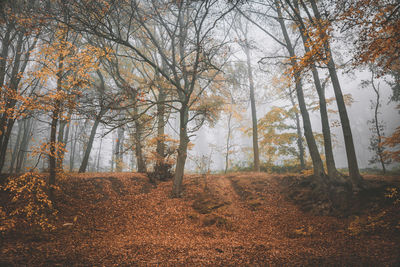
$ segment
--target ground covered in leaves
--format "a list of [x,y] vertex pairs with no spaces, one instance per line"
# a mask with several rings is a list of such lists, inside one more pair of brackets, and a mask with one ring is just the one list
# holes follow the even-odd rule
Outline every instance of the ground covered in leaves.
[[271,175],[259,173],[239,173],[224,175],[189,175],[185,177],[183,198],[177,199],[169,198],[171,182],[162,182],[155,186],[143,174],[112,173],[108,174],[87,174],[70,176],[61,182],[61,190],[56,195],[58,213],[57,230],[46,233],[27,230],[9,233],[1,237],[0,266],[149,266],[179,265],[184,266],[225,265],[264,265],[294,266],[301,265],[320,266],[333,265],[362,266],[400,266],[400,224],[399,206],[384,196],[388,181],[377,181],[377,177],[367,177],[375,186],[374,190],[359,197],[359,203],[355,203],[359,212],[354,211],[347,217],[313,215],[305,211],[291,199],[288,190],[292,181],[302,177],[282,175]]

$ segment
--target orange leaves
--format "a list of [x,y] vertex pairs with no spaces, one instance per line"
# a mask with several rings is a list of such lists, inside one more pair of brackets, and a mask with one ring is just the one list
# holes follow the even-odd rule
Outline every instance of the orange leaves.
[[[54,208],[52,203],[47,194],[47,184],[43,177],[33,172],[29,172],[16,178],[9,179],[6,185],[2,189],[10,193],[12,197],[11,201],[14,203],[13,209],[8,214],[2,213],[0,208],[0,216],[2,215],[9,222],[8,225],[12,227],[19,226],[38,227],[43,230],[51,230],[56,229],[50,220],[56,216],[57,212]],[[3,230],[9,230],[3,227]]]
[[313,23],[305,23],[305,29],[299,29],[305,37],[306,39],[305,45],[308,51],[305,52],[303,56],[297,56],[290,59],[296,62],[296,65],[291,67],[290,71],[293,73],[299,73],[308,70],[312,64],[317,64],[326,65],[330,59],[331,55],[326,49],[326,45],[331,37],[332,26],[330,21],[322,19],[318,21]]
[[356,41],[357,49],[354,59],[356,65],[360,65],[370,63],[374,63],[380,68],[381,74],[388,70],[398,70],[400,53],[400,21],[398,18],[398,13],[399,5],[398,1],[384,1],[363,0],[359,1],[355,1],[342,13],[341,20],[359,31],[359,35]]

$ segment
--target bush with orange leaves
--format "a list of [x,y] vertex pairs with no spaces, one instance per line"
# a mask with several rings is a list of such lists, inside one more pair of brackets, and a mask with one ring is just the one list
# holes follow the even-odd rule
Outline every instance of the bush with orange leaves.
[[10,197],[11,201],[7,203],[7,207],[0,207],[0,216],[1,220],[0,227],[0,233],[16,228],[29,226],[41,230],[54,230],[55,226],[51,221],[56,218],[57,212],[48,196],[48,186],[44,178],[35,172],[28,172],[16,178],[9,178],[8,182],[3,186],[0,189],[8,193]]

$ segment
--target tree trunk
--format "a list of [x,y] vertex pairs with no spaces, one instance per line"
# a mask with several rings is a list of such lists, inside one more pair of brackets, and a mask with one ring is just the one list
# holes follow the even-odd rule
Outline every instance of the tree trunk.
[[[329,40],[326,40],[324,43],[325,52],[329,60],[327,65],[328,69],[331,79],[334,90],[336,100],[339,112],[345,144],[348,165],[350,177],[352,183],[355,188],[359,187],[363,180],[361,176],[359,171],[355,149],[352,134],[350,123],[340,84],[337,74],[336,67],[333,58],[332,52],[330,47]],[[321,18],[320,13],[314,0],[310,0],[311,5],[315,16],[318,22]]]
[[163,174],[163,170],[166,168],[165,163],[165,109],[165,105],[164,103],[166,96],[162,88],[160,88],[159,91],[157,107],[157,143],[156,152],[157,156],[155,169],[155,173],[158,173],[159,175]]
[[100,166],[99,167],[100,163],[101,153],[102,148],[103,136],[103,131],[105,130],[102,130],[102,134],[101,135],[99,148],[98,152],[97,161],[96,167],[96,171],[99,172]]
[[374,82],[374,73],[372,70],[372,73],[371,84],[376,95],[376,101],[374,109],[374,125],[376,130],[378,141],[377,147],[377,151],[378,157],[382,167],[383,174],[387,173],[386,172],[386,169],[385,162],[383,158],[383,149],[381,145],[382,141],[382,136],[378,118],[380,103],[380,96],[379,85],[377,89]]
[[[328,176],[335,179],[339,179],[340,175],[336,168],[333,152],[331,133],[329,123],[329,121],[325,96],[325,88],[321,84],[318,71],[315,64],[311,64],[311,69],[313,77],[316,90],[318,94],[319,99],[319,103],[323,136],[326,161]],[[304,46],[305,52],[309,52],[310,50],[307,44],[308,40],[304,33],[305,28],[303,30],[300,24],[300,32]]]
[[[298,112],[296,110],[295,115],[296,126],[297,138],[297,144],[299,151],[299,156],[300,166],[302,170],[305,169],[306,166],[305,161],[305,155],[303,143],[303,135],[302,133],[300,120]],[[296,105],[296,104],[293,97],[292,92],[290,92],[289,95],[291,102],[294,108]]]
[[229,166],[229,162],[230,146],[231,131],[231,127],[232,113],[230,113],[228,119],[228,131],[226,143],[226,147],[225,164],[225,168],[224,172],[226,175]]
[[254,83],[251,63],[250,58],[251,60],[249,45],[246,40],[246,44],[244,48],[244,51],[246,55],[247,63],[248,77],[249,81],[250,95],[251,110],[252,122],[252,132],[253,144],[254,166],[254,171],[259,172],[260,170],[259,150],[258,143],[257,119],[256,109],[254,87]]
[[175,197],[180,197],[182,190],[182,186],[184,171],[185,164],[187,156],[187,151],[189,140],[187,133],[188,113],[188,107],[185,105],[183,103],[180,112],[180,139],[178,149],[178,153],[176,166],[175,173],[173,181],[172,196]]
[[[312,161],[313,165],[313,171],[315,176],[324,178],[325,174],[322,161],[313,135],[311,123],[308,111],[305,102],[301,80],[299,73],[296,71],[294,75],[295,83],[295,87],[299,105],[300,110],[303,120],[303,124],[304,132]],[[278,18],[285,41],[287,50],[288,50],[291,60],[291,64],[295,69],[297,65],[295,58],[295,52],[290,40],[283,18],[279,5],[276,3]]]
[[139,119],[135,120],[135,154],[137,162],[137,172],[141,173],[145,173],[147,170],[145,160],[143,155],[142,142],[142,126],[139,120],[137,120]]
[[[52,115],[51,127],[50,132],[50,143],[49,166],[49,173],[50,197],[53,198],[53,184],[54,186],[56,181],[57,165],[56,167],[58,155],[57,154],[58,146],[56,137],[57,133],[57,125],[58,125],[61,108],[61,100],[56,98],[54,105],[54,109]],[[57,75],[57,86],[56,91],[57,93],[61,92],[62,88],[63,68],[64,57],[61,53],[58,60],[58,67],[56,77]]]
[[92,149],[93,143],[96,133],[98,126],[100,122],[100,118],[101,114],[97,116],[95,121],[92,127],[88,142],[83,159],[80,167],[78,172],[80,173],[84,173],[85,172],[87,167],[90,154]]
[[[78,136],[78,127],[76,124],[75,128],[75,132],[73,134],[73,138],[71,138],[70,161],[70,172],[72,172],[74,168],[75,158],[76,151],[76,147]],[[71,134],[72,136],[72,133]]]
[[121,172],[123,169],[123,150],[124,132],[124,128],[121,127],[117,129],[117,135],[116,150],[115,154],[116,158],[116,170],[117,172]]
[[33,128],[34,128],[33,124],[32,119],[25,119],[24,122],[24,132],[20,147],[18,153],[17,161],[16,166],[16,173],[20,173],[21,172],[21,168],[23,167],[29,145],[31,138],[32,127]]
[[21,138],[23,130],[22,123],[23,125],[23,120],[19,120],[18,123],[18,130],[17,137],[12,154],[12,155],[10,167],[9,173],[13,173],[16,160],[17,160],[20,148]]

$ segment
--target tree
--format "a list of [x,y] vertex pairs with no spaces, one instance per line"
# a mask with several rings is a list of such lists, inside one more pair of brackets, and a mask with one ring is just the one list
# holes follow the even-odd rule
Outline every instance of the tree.
[[[32,74],[36,78],[41,80],[42,87],[48,88],[48,92],[41,97],[42,108],[50,113],[50,135],[48,143],[43,147],[43,151],[49,158],[49,170],[50,174],[49,181],[50,186],[55,184],[57,169],[57,160],[63,155],[62,151],[65,150],[63,142],[58,142],[57,135],[57,127],[60,120],[63,116],[65,110],[74,109],[76,106],[75,98],[81,94],[81,90],[88,87],[91,83],[92,78],[91,73],[97,69],[98,65],[97,59],[104,55],[102,51],[90,45],[82,45],[79,49],[76,43],[80,38],[67,27],[58,24],[55,29],[53,38],[41,46],[36,59],[40,64]],[[51,90],[53,78],[56,83],[56,88]]]
[[381,97],[380,84],[376,85],[375,78],[374,76],[376,75],[373,67],[370,67],[371,73],[371,79],[362,81],[362,87],[369,87],[371,86],[376,96],[375,100],[371,100],[371,108],[374,112],[373,118],[367,122],[371,125],[371,131],[373,134],[370,139],[370,144],[369,148],[374,154],[372,158],[370,159],[369,163],[373,164],[377,162],[381,164],[383,173],[386,173],[386,168],[385,164],[390,163],[384,159],[384,152],[385,148],[382,144],[384,136],[384,125],[379,116],[380,112],[379,110],[381,106]]
[[[302,1],[302,6],[306,13],[315,31],[308,30],[310,51],[303,58],[302,63],[306,66],[318,60],[326,63],[334,91],[339,113],[345,144],[348,165],[351,183],[355,189],[359,188],[362,182],[362,178],[359,172],[356,154],[350,124],[344,99],[339,79],[337,74],[335,62],[334,61],[329,39],[331,30],[330,23],[327,19],[323,19],[321,15],[318,7],[315,1],[311,0],[310,2],[314,17],[310,13],[306,5]],[[303,24],[299,9],[292,5],[289,0],[286,0],[286,2],[294,13],[299,22]]]
[[258,139],[257,120],[257,116],[255,98],[255,89],[253,75],[253,71],[251,61],[251,54],[250,50],[252,47],[248,38],[248,28],[249,24],[247,20],[245,24],[241,21],[241,16],[237,16],[235,23],[234,30],[235,30],[239,45],[242,49],[246,56],[247,72],[249,88],[250,96],[251,111],[252,125],[253,153],[254,163],[254,171],[259,172],[260,170],[260,165]]
[[[311,123],[305,102],[304,97],[301,81],[300,73],[297,69],[293,75],[294,79],[296,92],[300,110],[303,120],[304,133],[305,135],[310,154],[313,163],[313,167],[314,175],[318,177],[324,177],[325,175],[323,165],[313,133]],[[282,33],[284,37],[285,42],[285,46],[289,54],[290,58],[290,62],[293,68],[296,69],[299,63],[296,60],[296,56],[294,48],[292,45],[283,17],[280,5],[275,0],[275,5],[278,16],[278,21],[281,27]]]
[[21,117],[25,117],[32,106],[30,102],[29,94],[33,92],[35,88],[35,82],[26,88],[21,89],[21,83],[24,79],[24,75],[27,69],[31,56],[31,52],[35,47],[41,32],[40,25],[38,21],[37,10],[34,8],[35,0],[28,3],[23,3],[11,1],[5,1],[0,16],[0,26],[3,33],[1,40],[0,65],[0,85],[1,89],[0,98],[0,172],[2,171],[6,157],[8,144],[15,121]]
[[[193,110],[196,103],[200,100],[200,96],[213,84],[213,80],[219,72],[217,59],[223,44],[212,39],[210,34],[216,27],[216,23],[228,13],[234,7],[222,5],[217,0],[208,0],[199,2],[193,1],[181,1],[177,2],[163,1],[152,1],[151,3],[139,1],[115,1],[109,5],[98,4],[100,0],[87,2],[73,1],[63,2],[61,13],[67,10],[72,17],[70,21],[62,21],[79,31],[84,31],[99,37],[104,38],[124,46],[133,55],[162,75],[174,88],[176,92],[173,108],[178,112],[180,121],[179,134],[180,143],[178,149],[178,155],[172,191],[172,196],[180,196],[189,140],[189,133],[188,126],[190,122],[205,115],[211,109]],[[140,40],[149,44],[154,47],[165,65],[168,72],[164,71],[161,65],[141,50],[142,45],[135,37],[140,34]],[[161,47],[154,33],[153,24],[158,24],[168,36],[168,49]],[[199,128],[195,126],[193,130]]]

